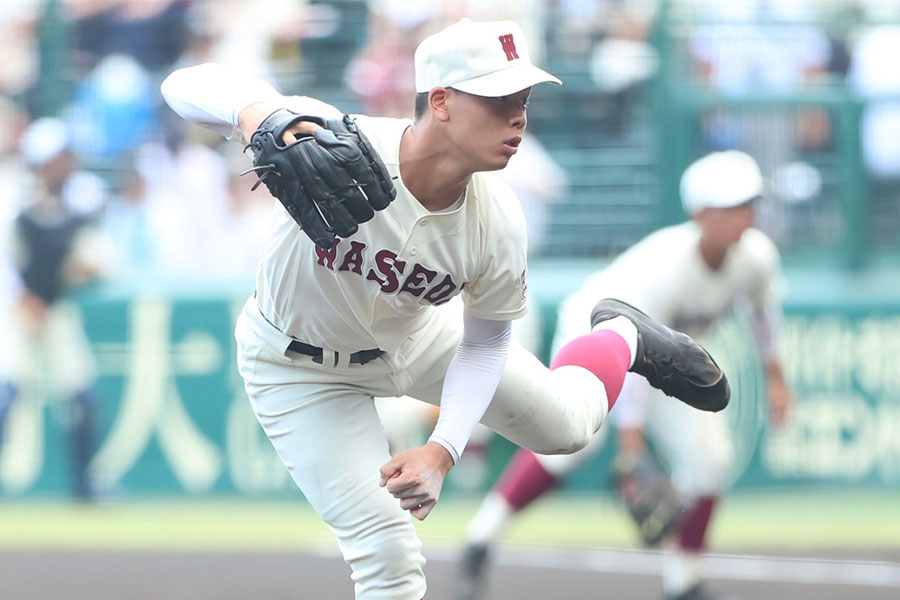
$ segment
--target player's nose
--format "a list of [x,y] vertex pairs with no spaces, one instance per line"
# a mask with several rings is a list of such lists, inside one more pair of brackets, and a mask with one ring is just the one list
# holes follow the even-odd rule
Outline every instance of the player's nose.
[[519,129],[524,129],[527,123],[527,118],[526,113],[524,108],[520,108],[515,110],[511,118],[511,124],[514,128]]

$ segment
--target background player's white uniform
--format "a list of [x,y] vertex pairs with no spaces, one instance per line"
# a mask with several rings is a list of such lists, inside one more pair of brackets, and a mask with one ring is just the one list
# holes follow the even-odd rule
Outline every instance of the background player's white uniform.
[[[554,347],[584,333],[587,328],[581,316],[592,307],[591,298],[616,297],[635,305],[664,324],[698,339],[736,308],[747,309],[764,359],[772,357],[776,351],[770,330],[773,308],[779,304],[780,286],[780,258],[774,243],[758,229],[749,229],[730,247],[721,269],[713,270],[704,262],[699,249],[700,227],[690,221],[655,232],[625,252],[606,268],[588,278],[582,287],[561,305]],[[661,393],[647,385],[644,379],[629,373],[611,417],[614,426],[642,428],[671,465],[673,485],[688,497],[718,493],[726,483],[733,452],[726,416],[722,413],[705,413],[689,410],[665,400]],[[568,456],[537,456],[542,465],[554,475],[565,475],[590,456],[602,443],[601,434],[584,451]]]

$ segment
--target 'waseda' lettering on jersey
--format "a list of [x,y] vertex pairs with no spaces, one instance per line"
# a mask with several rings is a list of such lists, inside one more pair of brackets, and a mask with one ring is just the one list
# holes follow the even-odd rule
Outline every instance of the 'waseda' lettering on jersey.
[[347,271],[362,276],[378,285],[383,293],[407,293],[435,305],[443,304],[449,300],[458,287],[449,274],[439,277],[439,273],[418,263],[409,263],[400,259],[395,252],[383,248],[374,254],[374,267],[364,271],[366,244],[355,240],[349,241],[349,247],[342,254],[338,252],[343,240],[338,240],[331,249],[326,250],[316,246],[317,264],[334,272]]

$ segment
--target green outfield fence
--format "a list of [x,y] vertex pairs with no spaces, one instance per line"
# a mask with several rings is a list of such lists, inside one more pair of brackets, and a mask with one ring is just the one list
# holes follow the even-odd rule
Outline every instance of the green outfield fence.
[[[85,323],[101,371],[97,389],[101,400],[98,445],[90,471],[104,491],[127,496],[243,494],[253,496],[296,496],[293,485],[252,415],[234,364],[233,321],[251,284],[211,284],[201,293],[192,282],[158,284],[149,291],[145,280],[142,293],[126,283],[87,291],[80,297]],[[789,272],[790,293],[783,336],[786,374],[797,394],[797,406],[788,428],[773,432],[766,425],[759,368],[748,330],[736,316],[705,340],[728,372],[736,398],[725,414],[736,434],[738,460],[735,466],[735,486],[746,489],[808,486],[900,490],[900,374],[896,358],[900,353],[900,298],[897,281],[876,273],[863,276],[805,269]],[[41,391],[41,382],[34,382],[11,409],[0,455],[0,483],[7,497],[65,495],[68,477],[65,439],[65,405]],[[587,269],[582,262],[536,267],[531,286],[547,332],[552,331],[558,298],[576,286]],[[567,483],[568,490],[605,489],[612,444],[606,448]],[[489,483],[514,448],[498,436],[492,443]]]

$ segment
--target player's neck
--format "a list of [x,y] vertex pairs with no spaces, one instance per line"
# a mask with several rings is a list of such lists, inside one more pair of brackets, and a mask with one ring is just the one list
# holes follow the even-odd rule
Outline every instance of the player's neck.
[[700,236],[699,247],[702,259],[711,270],[716,271],[721,268],[725,260],[726,255],[728,251],[728,247],[722,247],[713,243],[707,236]]
[[473,173],[453,162],[443,146],[439,137],[434,135],[427,127],[412,126],[406,130],[401,140],[399,156],[400,173],[404,185],[428,211],[438,211],[446,209],[456,202],[464,192]]

